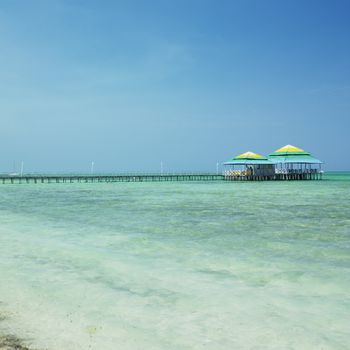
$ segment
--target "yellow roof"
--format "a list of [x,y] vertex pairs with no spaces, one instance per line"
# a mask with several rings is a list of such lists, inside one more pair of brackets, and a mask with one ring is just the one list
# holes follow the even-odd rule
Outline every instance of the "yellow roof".
[[310,153],[298,147],[291,145],[287,145],[277,150],[270,154],[269,153],[269,157],[284,156],[290,156],[297,155],[295,156],[306,155],[310,155]]
[[265,159],[267,158],[259,154],[257,154],[253,152],[246,152],[244,153],[239,155],[234,158],[235,159]]
[[305,152],[304,150],[298,147],[291,145],[287,145],[275,151],[275,153],[286,153],[286,152],[290,153],[301,152]]

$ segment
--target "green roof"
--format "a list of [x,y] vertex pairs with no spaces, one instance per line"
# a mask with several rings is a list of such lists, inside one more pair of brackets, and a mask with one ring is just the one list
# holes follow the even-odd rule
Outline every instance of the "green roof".
[[323,162],[315,158],[308,152],[300,148],[291,145],[287,145],[283,147],[270,154],[269,155],[269,159],[275,163],[289,163],[310,164],[322,164]]
[[271,156],[270,160],[274,163],[290,163],[309,164],[322,164],[323,162],[317,159],[310,155],[287,155],[283,156]]
[[311,164],[322,164],[323,162],[315,158],[309,153],[300,148],[291,145],[287,145],[283,147],[270,154],[268,158],[256,153],[250,152],[246,152],[237,156],[230,160],[224,163],[224,165],[244,165],[265,164],[288,163]]

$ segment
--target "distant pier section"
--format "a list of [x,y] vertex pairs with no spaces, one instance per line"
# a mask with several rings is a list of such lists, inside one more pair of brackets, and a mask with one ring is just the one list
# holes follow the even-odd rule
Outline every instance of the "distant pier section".
[[223,174],[203,173],[188,173],[186,174],[121,174],[99,175],[27,175],[29,174],[21,175],[0,175],[0,183],[5,184],[27,184],[32,183],[36,184],[45,183],[101,183],[124,182],[145,182],[184,181],[222,181],[226,178]]

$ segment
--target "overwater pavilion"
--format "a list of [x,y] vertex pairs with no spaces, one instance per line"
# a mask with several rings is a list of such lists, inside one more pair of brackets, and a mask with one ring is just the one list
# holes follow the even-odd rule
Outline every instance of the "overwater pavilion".
[[275,164],[270,160],[262,155],[251,152],[247,152],[237,156],[230,160],[224,163],[225,168],[224,175],[226,180],[270,180],[274,178],[275,174]]
[[269,160],[275,164],[276,179],[296,180],[302,180],[321,179],[322,175],[322,166],[323,162],[318,159],[314,157],[308,152],[300,148],[291,145],[287,145],[268,155]]

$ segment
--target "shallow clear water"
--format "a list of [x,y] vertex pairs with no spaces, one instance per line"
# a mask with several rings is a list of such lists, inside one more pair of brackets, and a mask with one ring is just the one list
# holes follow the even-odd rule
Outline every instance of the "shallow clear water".
[[215,182],[199,183],[146,183],[0,185],[0,314],[7,318],[0,323],[2,331],[20,336],[33,346],[50,350],[63,349],[275,349],[346,349],[350,343],[350,173],[328,175],[325,181],[238,183]]

